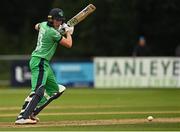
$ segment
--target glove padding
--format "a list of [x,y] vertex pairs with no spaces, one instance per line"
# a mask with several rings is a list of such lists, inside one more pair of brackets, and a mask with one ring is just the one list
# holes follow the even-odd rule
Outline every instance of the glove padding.
[[62,23],[64,24],[60,25],[59,29],[57,30],[62,31],[63,29],[64,32],[68,32],[72,35],[74,31],[74,27],[71,27],[66,24],[66,23]]

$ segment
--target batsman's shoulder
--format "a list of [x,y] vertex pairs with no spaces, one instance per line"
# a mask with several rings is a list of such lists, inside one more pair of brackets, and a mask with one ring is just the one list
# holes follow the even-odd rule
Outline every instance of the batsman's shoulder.
[[44,22],[40,22],[39,25],[40,26],[46,26],[47,25],[47,21],[42,21]]
[[42,21],[44,22],[40,22],[40,24],[47,24],[47,21]]

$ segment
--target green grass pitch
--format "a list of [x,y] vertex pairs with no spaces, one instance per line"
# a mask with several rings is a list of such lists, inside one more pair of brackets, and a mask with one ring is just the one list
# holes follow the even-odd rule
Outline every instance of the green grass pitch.
[[[53,102],[41,112],[39,116],[40,120],[39,124],[31,125],[14,125],[15,119],[20,110],[22,104],[25,98],[28,94],[30,90],[29,88],[20,89],[12,88],[6,88],[0,87],[0,131],[6,130],[7,131],[13,130],[14,131],[81,131],[125,131],[129,130],[138,131],[176,131],[180,130],[180,89],[106,89],[74,88],[68,88],[64,94],[58,99]],[[154,120],[150,122],[146,119],[149,115],[153,116]]]

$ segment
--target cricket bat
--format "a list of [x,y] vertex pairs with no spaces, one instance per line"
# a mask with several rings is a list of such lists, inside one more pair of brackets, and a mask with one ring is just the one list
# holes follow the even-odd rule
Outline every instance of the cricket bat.
[[[76,25],[80,22],[82,21],[88,16],[96,10],[96,7],[92,4],[90,4],[87,6],[76,15],[69,20],[67,21],[67,25],[70,27],[72,27]],[[65,35],[65,30],[64,29],[60,29],[59,32],[63,35]]]
[[76,15],[74,17],[67,21],[67,25],[71,27],[76,25],[80,22],[82,21],[88,16],[96,10],[96,7],[92,4],[90,4],[87,6]]

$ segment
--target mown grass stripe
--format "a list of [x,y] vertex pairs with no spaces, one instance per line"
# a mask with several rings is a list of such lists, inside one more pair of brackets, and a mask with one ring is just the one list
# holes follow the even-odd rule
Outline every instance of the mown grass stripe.
[[[180,113],[180,111],[155,111],[151,112],[69,112],[53,113],[44,113],[46,112],[39,114],[42,116],[48,116],[63,115],[112,115],[116,114],[117,116],[117,114],[121,115],[126,114],[173,114]],[[10,117],[17,116],[17,114],[0,114],[0,117]]]

